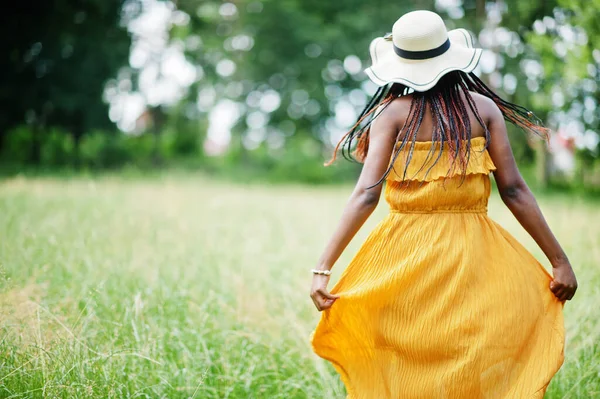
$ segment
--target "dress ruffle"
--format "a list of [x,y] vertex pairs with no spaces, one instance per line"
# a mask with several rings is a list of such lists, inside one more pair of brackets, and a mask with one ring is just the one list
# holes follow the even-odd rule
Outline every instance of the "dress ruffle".
[[394,162],[394,166],[387,177],[387,180],[400,182],[410,180],[429,182],[448,177],[452,177],[457,175],[488,174],[497,169],[491,158],[489,153],[486,148],[486,142],[484,137],[476,137],[471,140],[470,154],[466,168],[461,167],[460,160],[456,159],[454,166],[448,155],[449,148],[445,145],[440,155],[440,144],[429,141],[416,142],[413,149],[412,157],[406,169],[406,161],[411,143],[406,143],[405,148]]

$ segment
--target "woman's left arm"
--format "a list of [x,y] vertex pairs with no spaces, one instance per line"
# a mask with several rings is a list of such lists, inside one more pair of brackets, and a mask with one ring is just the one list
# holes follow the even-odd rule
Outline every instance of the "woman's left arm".
[[[398,131],[398,117],[393,114],[399,110],[391,103],[371,122],[368,152],[360,175],[355,187],[342,213],[341,219],[334,233],[319,260],[316,269],[323,270],[330,270],[349,243],[377,206],[381,193],[383,183],[371,188],[367,188],[376,183],[387,170]],[[330,276],[314,274],[310,295],[319,311],[329,308],[338,297],[329,293],[326,287]]]

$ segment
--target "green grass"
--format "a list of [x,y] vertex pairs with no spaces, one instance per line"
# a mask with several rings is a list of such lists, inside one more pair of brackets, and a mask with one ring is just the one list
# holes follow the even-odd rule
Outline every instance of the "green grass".
[[[270,186],[255,184],[234,185],[193,176],[127,179],[115,176],[92,179],[14,178],[0,182],[0,398],[344,398],[344,389],[332,367],[311,352],[308,338],[319,317],[308,296],[312,268],[336,223],[351,187],[313,187],[297,185]],[[538,198],[543,210],[573,262],[581,286],[574,300],[564,305],[568,334],[565,364],[551,384],[547,398],[600,398],[600,204],[576,197],[554,196]],[[496,198],[491,199],[490,214],[530,248],[539,259],[542,254]],[[384,201],[359,233],[334,270],[333,282],[371,229],[388,211]]]

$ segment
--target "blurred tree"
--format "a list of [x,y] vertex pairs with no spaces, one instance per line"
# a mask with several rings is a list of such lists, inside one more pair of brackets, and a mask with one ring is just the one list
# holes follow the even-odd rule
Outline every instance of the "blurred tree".
[[435,2],[427,0],[401,4],[379,1],[367,2],[356,0],[341,2],[306,1],[245,0],[233,2],[182,0],[177,6],[191,16],[190,30],[201,39],[202,45],[187,51],[188,56],[204,68],[205,78],[198,83],[199,101],[210,94],[210,105],[227,98],[242,105],[242,113],[234,129],[234,140],[244,141],[250,148],[264,143],[277,147],[291,134],[305,134],[319,144],[316,148],[318,156],[319,147],[336,138],[328,135],[345,130],[352,121],[340,121],[335,119],[337,107],[343,106],[359,108],[367,101],[364,91],[355,89],[364,87],[365,76],[362,72],[369,62],[368,45],[373,38],[387,33],[399,15],[417,8],[432,8]]
[[25,123],[29,125],[34,135],[30,157],[32,164],[40,161],[40,135],[47,126],[57,126],[68,130],[72,135],[76,155],[83,134],[91,129],[111,126],[106,106],[102,98],[105,81],[116,73],[119,67],[127,63],[129,48],[129,37],[122,24],[122,13],[123,1],[83,0],[76,1],[56,0],[35,1],[10,3],[10,12],[2,13],[0,25],[0,52],[6,56],[8,62],[2,64],[0,71],[4,77],[0,84],[0,105],[3,111],[0,115],[0,149],[4,135],[13,126]]
[[[553,124],[564,137],[574,139],[583,159],[592,160],[599,156],[600,108],[600,49],[598,45],[600,38],[600,20],[597,15],[600,8],[600,0],[559,0],[557,8],[553,9],[552,13],[534,22],[534,30],[528,34],[527,39],[533,48],[538,52],[544,73],[544,78],[540,83],[541,90],[532,98],[535,102],[551,110],[549,117]],[[590,166],[587,161],[582,164],[583,168]]]

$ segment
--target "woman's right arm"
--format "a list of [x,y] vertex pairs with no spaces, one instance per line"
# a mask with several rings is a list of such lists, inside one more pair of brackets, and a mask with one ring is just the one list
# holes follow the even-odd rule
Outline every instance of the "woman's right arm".
[[493,161],[497,168],[494,175],[501,198],[522,226],[538,244],[552,265],[554,278],[549,287],[556,297],[562,301],[571,299],[575,293],[577,286],[576,278],[569,261],[566,255],[548,225],[532,193],[518,170],[510,145],[503,116],[500,110],[490,99],[486,104],[489,116],[488,127],[491,137],[488,150]]

